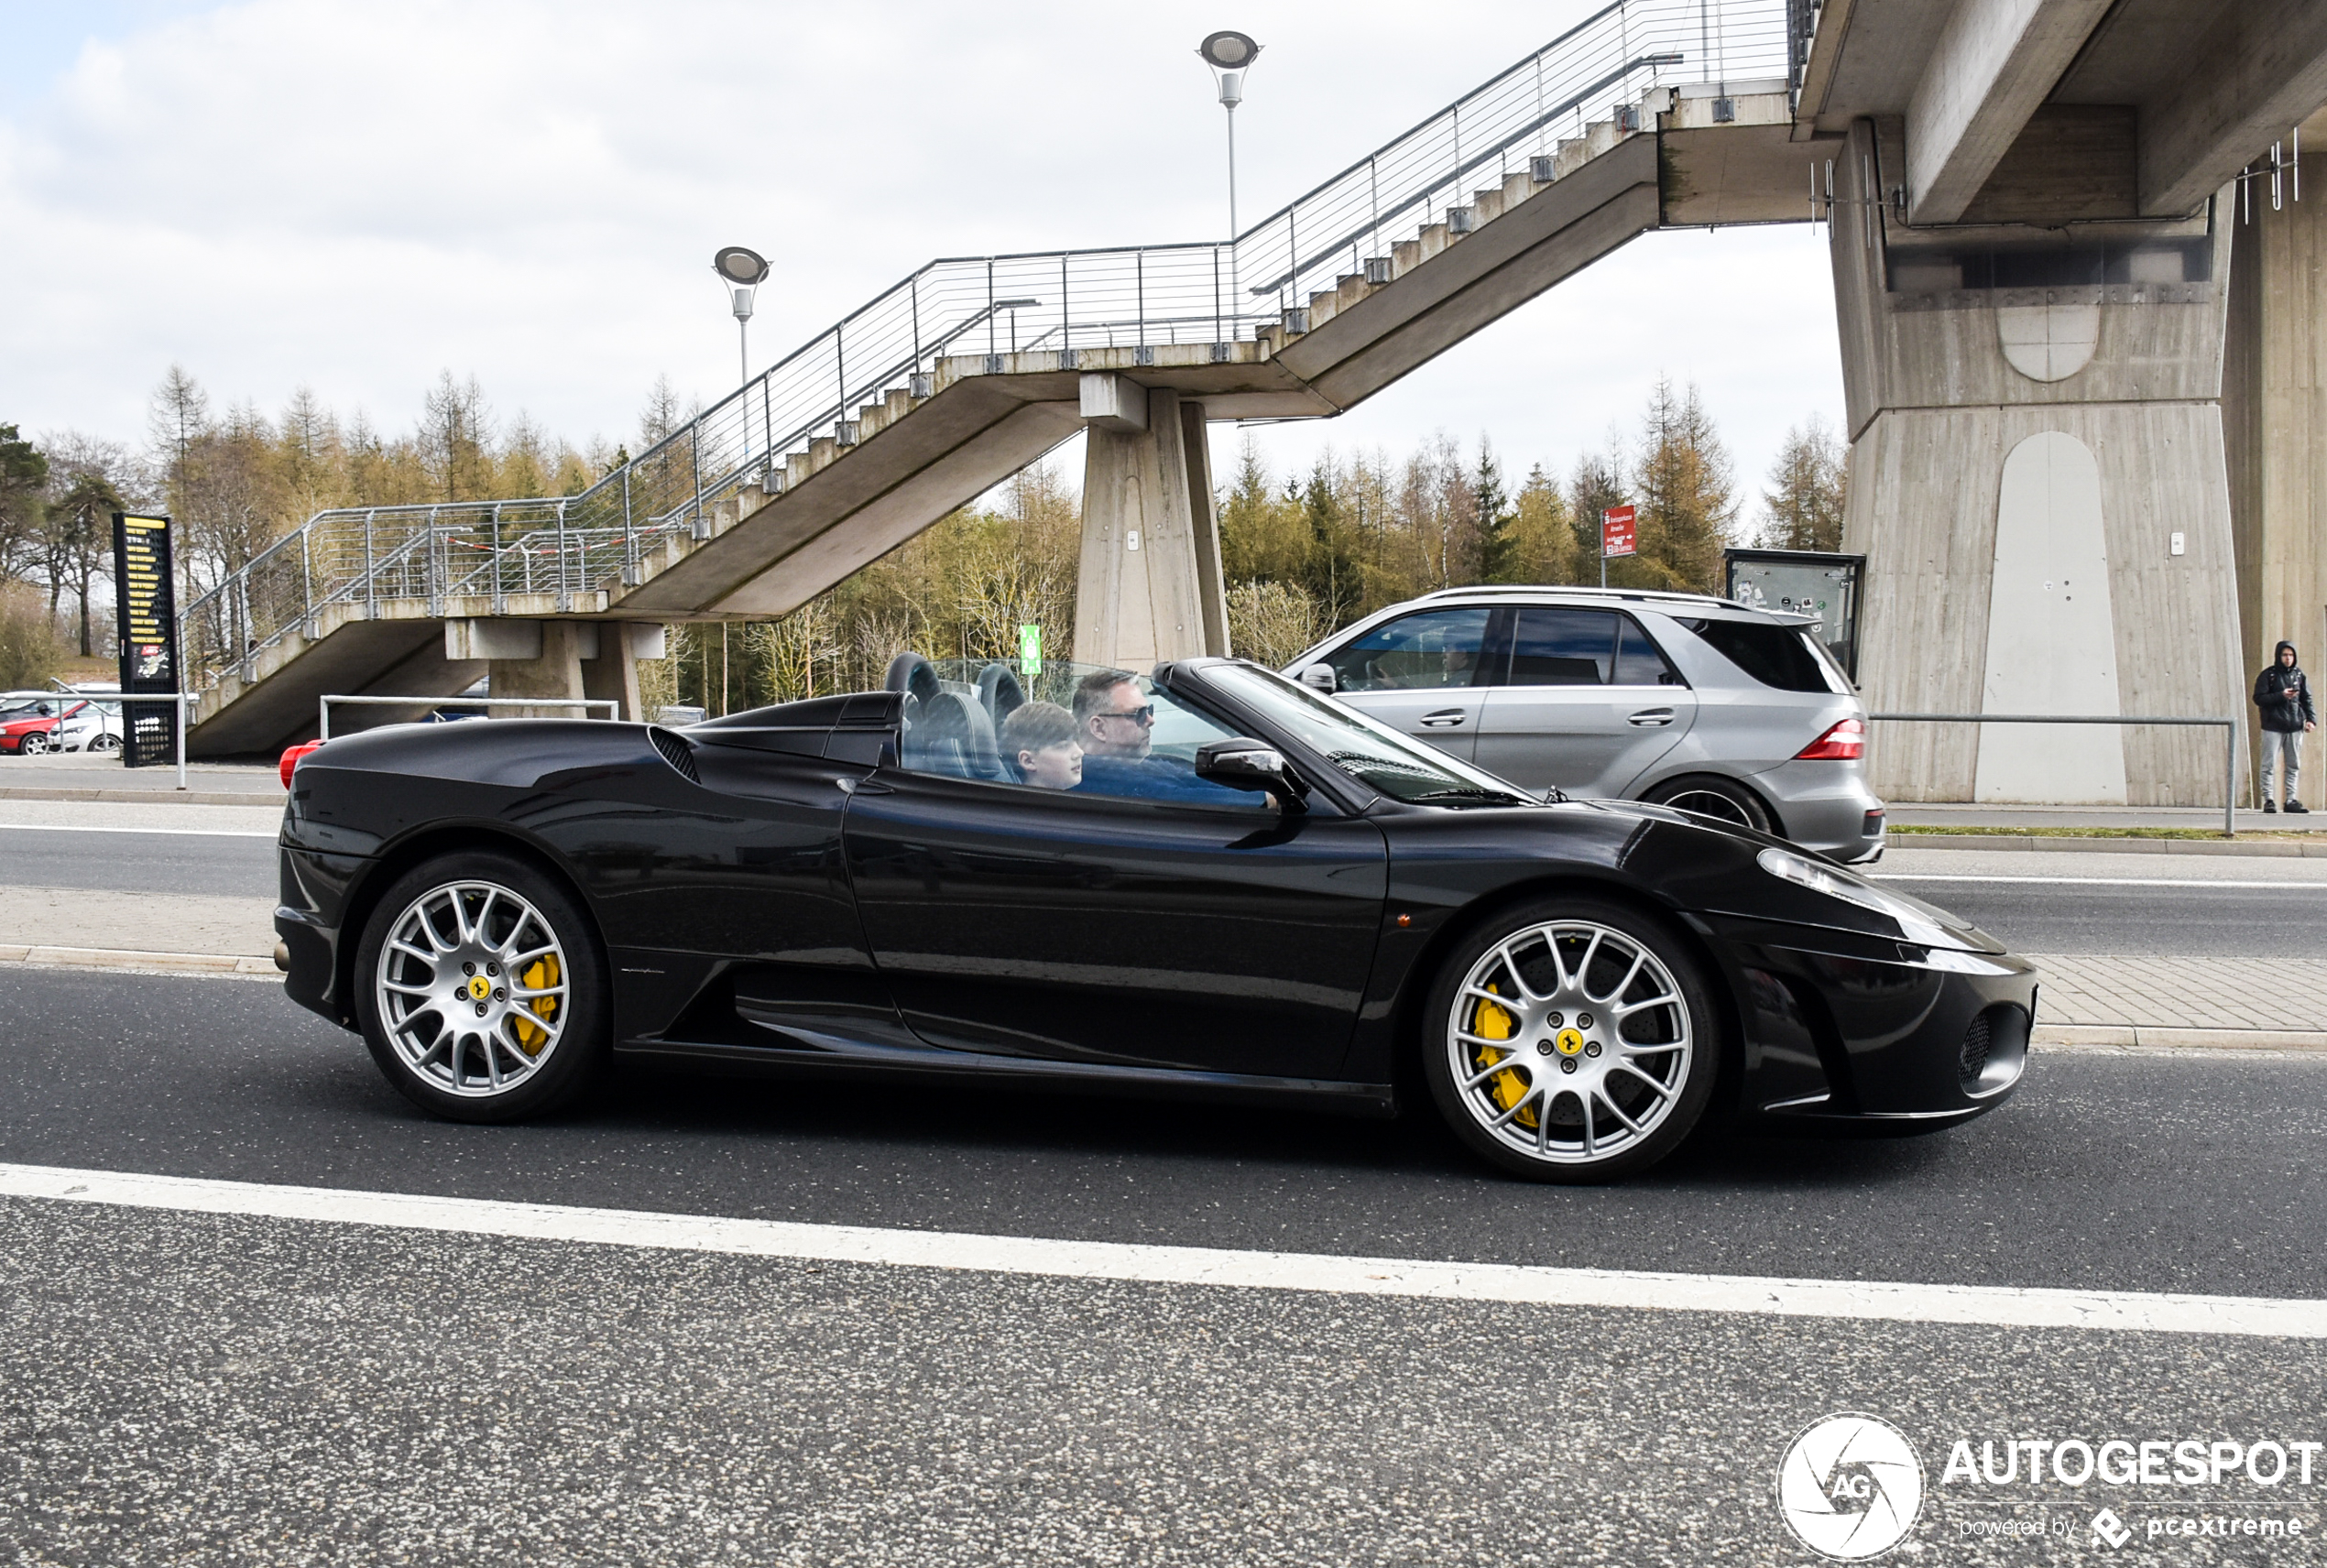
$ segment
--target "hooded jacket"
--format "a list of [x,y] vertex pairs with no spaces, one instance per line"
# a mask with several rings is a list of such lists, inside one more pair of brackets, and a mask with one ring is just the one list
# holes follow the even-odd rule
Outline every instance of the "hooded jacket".
[[[2254,690],[2254,701],[2259,711],[2259,725],[2264,731],[2275,733],[2301,732],[2308,723],[2316,723],[2316,712],[2307,681],[2298,662],[2282,666],[2278,657],[2281,652],[2295,653],[2294,645],[2282,639],[2275,648],[2271,664],[2257,675]],[[2291,685],[2298,695],[2290,699],[2282,694]]]

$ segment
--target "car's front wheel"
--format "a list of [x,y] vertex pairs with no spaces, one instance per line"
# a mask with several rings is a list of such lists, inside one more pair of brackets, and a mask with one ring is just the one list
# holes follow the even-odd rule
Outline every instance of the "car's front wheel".
[[1434,1099],[1458,1138],[1496,1165],[1528,1179],[1568,1182],[1605,1181],[1640,1171],[1668,1155],[1700,1120],[1720,1066],[1720,1024],[1698,965],[1676,935],[1661,922],[1621,904],[1577,896],[1545,899],[1505,911],[1480,925],[1449,955],[1427,1004],[1425,1067]]
[[99,735],[90,741],[86,749],[93,753],[111,754],[117,753],[122,749],[123,742],[119,735],[107,732]]
[[478,851],[439,857],[399,877],[379,902],[366,926],[356,968],[365,1037],[377,1063],[399,1090],[421,1107],[453,1120],[508,1122],[547,1112],[580,1093],[599,1071],[607,1053],[609,1003],[606,974],[584,911],[566,887],[526,861]]

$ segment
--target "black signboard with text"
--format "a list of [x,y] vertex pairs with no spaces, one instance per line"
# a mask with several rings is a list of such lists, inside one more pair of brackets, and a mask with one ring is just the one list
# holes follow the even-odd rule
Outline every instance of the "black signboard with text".
[[[116,585],[116,622],[120,641],[119,685],[126,700],[137,693],[176,694],[180,690],[180,673],[174,598],[172,553],[169,517],[115,514],[113,520]],[[123,702],[124,760],[127,767],[175,765],[177,724],[175,704]]]

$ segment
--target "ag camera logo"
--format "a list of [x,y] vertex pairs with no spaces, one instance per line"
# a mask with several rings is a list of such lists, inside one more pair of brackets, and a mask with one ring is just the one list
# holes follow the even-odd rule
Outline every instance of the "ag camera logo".
[[1919,1513],[1926,1481],[1920,1462],[1906,1437],[1892,1424],[1871,1415],[1841,1412],[1813,1424],[1795,1438],[1781,1459],[1777,1486],[1779,1510],[1791,1532],[1808,1548],[1833,1560],[1853,1561],[1874,1558],[1905,1539]]

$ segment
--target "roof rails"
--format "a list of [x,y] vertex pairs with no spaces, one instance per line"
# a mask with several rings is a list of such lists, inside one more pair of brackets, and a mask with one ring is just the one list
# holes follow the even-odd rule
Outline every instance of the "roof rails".
[[1487,595],[1553,593],[1621,598],[1630,600],[1650,600],[1750,608],[1732,599],[1709,593],[1588,585],[1533,584],[1482,584],[1437,590],[1419,596],[1421,600]]

